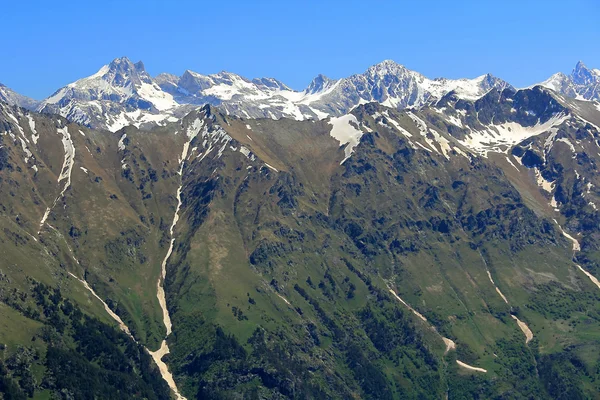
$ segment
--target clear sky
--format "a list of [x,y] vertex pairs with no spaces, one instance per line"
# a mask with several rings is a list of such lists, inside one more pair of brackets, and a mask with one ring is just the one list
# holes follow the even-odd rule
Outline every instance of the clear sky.
[[579,59],[591,67],[600,68],[600,0],[457,0],[453,1],[315,0],[302,1],[286,0],[141,1],[129,0],[96,2],[63,0],[55,1],[3,1],[2,16],[0,82],[23,94],[39,99],[47,96],[63,85],[93,73],[116,57],[127,56],[134,61],[142,60],[151,75],[168,72],[180,75],[187,69],[206,74],[227,70],[250,78],[268,76],[277,78],[295,89],[302,89],[319,73],[338,78],[361,72],[384,59],[391,59],[429,77],[473,77],[489,72],[520,87],[541,81],[557,71],[569,73]]

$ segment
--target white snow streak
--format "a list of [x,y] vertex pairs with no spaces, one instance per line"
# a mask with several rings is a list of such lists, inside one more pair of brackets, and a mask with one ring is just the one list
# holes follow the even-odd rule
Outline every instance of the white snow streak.
[[526,344],[533,339],[533,333],[527,325],[517,317],[516,316],[511,314],[511,316],[517,323],[517,324],[524,334],[525,334],[526,338]]
[[31,116],[31,115],[28,114],[27,116],[29,124],[32,134],[32,140],[34,144],[37,144],[38,138],[39,140],[39,135],[36,130],[35,123],[35,122]]
[[188,154],[191,142],[198,134],[203,125],[202,120],[196,119],[187,132],[188,141],[184,145],[179,161],[179,168],[178,173],[181,177],[181,182],[177,190],[176,195],[178,203],[174,215],[169,231],[171,238],[167,252],[161,264],[161,272],[157,282],[157,297],[163,313],[163,320],[166,330],[166,335],[161,344],[161,347],[156,351],[150,353],[159,367],[164,378],[174,392],[177,399],[186,400],[179,392],[175,382],[166,364],[161,359],[170,352],[166,339],[172,332],[172,324],[166,300],[166,295],[164,289],[164,283],[166,276],[166,266],[173,250],[175,239],[173,236],[175,227],[179,219],[179,213],[182,203],[181,195],[183,184],[183,170]]
[[463,362],[458,360],[456,360],[457,364],[462,367],[470,370],[480,372],[487,373],[487,370],[482,368],[476,367],[474,367]]
[[105,302],[103,299],[98,296],[85,280],[79,278],[69,271],[68,274],[83,284],[86,289],[96,298],[103,304],[104,308],[109,315],[118,323],[119,328],[131,338],[135,340],[132,335],[129,329],[117,314],[112,311]]
[[572,248],[573,252],[577,252],[581,250],[581,248],[579,242],[573,237],[563,230],[563,229],[558,223],[555,218],[553,221],[556,223],[559,229],[564,236],[572,242]]
[[66,126],[63,128],[58,128],[57,132],[62,134],[62,141],[65,153],[63,164],[58,180],[59,183],[66,178],[67,181],[60,194],[59,197],[62,197],[71,184],[71,173],[74,165],[75,159],[75,148],[69,132]]

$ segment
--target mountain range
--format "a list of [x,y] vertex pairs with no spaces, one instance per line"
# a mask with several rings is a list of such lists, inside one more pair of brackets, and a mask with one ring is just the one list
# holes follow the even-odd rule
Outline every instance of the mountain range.
[[335,81],[320,75],[300,93],[271,78],[249,80],[231,73],[148,76],[143,64],[121,58],[37,103],[0,86],[0,336],[0,390],[10,398],[271,399],[442,399],[573,399],[596,398],[600,388],[600,110],[596,89],[598,73],[579,64],[570,76],[557,75],[540,85],[520,90],[489,74],[472,80],[429,79],[388,60],[363,73]]
[[[131,124],[140,127],[166,123],[182,117],[196,107],[206,104],[218,106],[228,114],[248,118],[265,118],[322,119],[327,117],[344,115],[358,105],[370,102],[378,102],[392,108],[418,107],[436,100],[451,92],[466,100],[479,98],[492,89],[514,88],[508,83],[489,74],[472,79],[430,79],[388,59],[362,73],[335,81],[319,74],[304,91],[295,91],[274,78],[248,79],[233,73],[223,72],[206,76],[187,69],[180,77],[165,72],[153,78],[146,72],[142,62],[132,63],[127,57],[121,57],[104,66],[95,74],[69,84],[42,101],[36,101],[17,94],[4,86],[0,86],[0,99],[36,111],[59,114],[72,121],[91,127],[114,131]],[[570,75],[558,73],[540,84],[569,97],[588,100],[600,100],[600,70],[589,69],[580,61]]]

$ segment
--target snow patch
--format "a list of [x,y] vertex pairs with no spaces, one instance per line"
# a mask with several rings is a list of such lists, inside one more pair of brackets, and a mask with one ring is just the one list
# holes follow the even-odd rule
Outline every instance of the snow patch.
[[600,282],[597,278],[587,271],[583,269],[580,265],[575,265],[594,283],[600,290]]
[[27,116],[30,129],[32,133],[32,140],[34,144],[37,144],[39,138],[39,134],[37,133],[34,119],[28,114]]
[[125,132],[121,137],[118,142],[118,147],[119,151],[122,151],[126,149],[125,140],[127,138],[127,134]]
[[58,133],[62,134],[62,143],[64,148],[65,154],[60,176],[59,175],[58,182],[66,179],[66,182],[59,196],[59,197],[64,196],[65,192],[71,185],[71,174],[75,161],[75,148],[69,132],[66,126],[63,128],[58,128],[57,131]]
[[357,128],[359,122],[353,114],[348,114],[343,116],[331,118],[328,123],[333,127],[331,128],[330,135],[342,145],[347,144],[347,145],[344,149],[345,157],[340,164],[342,164],[352,155],[354,148],[358,145],[363,132]]
[[480,372],[487,373],[487,370],[482,368],[476,367],[474,367],[463,362],[459,360],[456,360],[457,364],[462,367],[469,370]]
[[562,123],[569,117],[563,114],[558,114],[542,124],[539,123],[533,126],[527,127],[521,125],[515,122],[511,122],[495,125],[490,125],[481,131],[477,131],[469,128],[470,132],[461,143],[477,152],[485,158],[490,151],[503,153],[508,152],[512,146],[530,137],[541,134]]

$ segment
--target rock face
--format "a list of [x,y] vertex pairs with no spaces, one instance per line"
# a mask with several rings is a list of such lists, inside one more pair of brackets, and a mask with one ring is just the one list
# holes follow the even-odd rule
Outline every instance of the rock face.
[[[85,125],[112,123],[115,114],[136,122],[115,132],[83,126],[59,115],[33,112],[0,102],[0,247],[3,253],[0,275],[0,312],[16,335],[0,334],[0,340],[25,346],[17,359],[8,352],[4,384],[35,393],[47,391],[77,398],[112,397],[167,398],[167,391],[148,355],[127,336],[112,330],[104,305],[81,283],[85,281],[123,323],[136,341],[153,351],[168,344],[169,354],[162,361],[185,398],[492,398],[587,398],[598,392],[597,360],[583,355],[599,353],[594,333],[600,331],[600,293],[592,277],[599,277],[598,175],[600,136],[600,111],[595,102],[572,99],[543,87],[515,90],[485,76],[472,85],[461,81],[428,80],[387,61],[362,74],[335,82],[320,75],[301,96],[274,79],[249,80],[230,74],[149,77],[142,66],[120,58],[91,77],[62,89],[42,106],[77,110],[91,119]],[[252,98],[256,105],[293,98],[290,93],[312,101],[293,100],[307,113],[337,113],[337,117],[260,119],[236,116]],[[173,332],[166,331],[156,286],[164,264],[164,300]],[[197,101],[195,109],[173,122],[180,103]],[[41,383],[23,378],[27,370],[42,371]],[[142,118],[163,118],[158,126],[143,126]],[[326,95],[330,110],[316,108]],[[202,105],[211,95],[218,107]]]
[[587,68],[580,60],[569,76],[562,73],[558,73],[552,76],[547,80],[539,84],[550,89],[569,97],[581,100],[600,100],[600,70]]
[[38,107],[40,102],[36,100],[27,97],[19,94],[6,86],[0,83],[0,101],[6,103],[10,105],[14,105],[25,108],[30,110],[34,110]]

